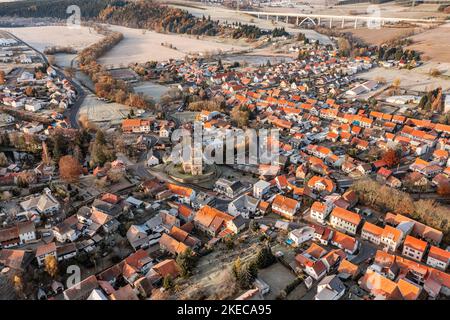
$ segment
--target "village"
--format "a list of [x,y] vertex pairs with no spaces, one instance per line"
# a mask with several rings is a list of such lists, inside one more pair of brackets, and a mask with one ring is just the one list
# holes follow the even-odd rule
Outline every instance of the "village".
[[[349,54],[346,44],[331,36],[332,45],[303,37],[274,36],[295,58],[284,61],[266,61],[257,65],[229,61],[227,54],[135,63],[107,71],[112,80],[103,82],[102,91],[112,91],[116,82],[128,89],[145,80],[168,87],[157,103],[134,103],[131,91],[123,92],[124,100],[131,101],[115,119],[96,118],[95,112],[82,113],[80,108],[87,94],[113,110],[113,101],[81,81],[74,70],[53,65],[45,55],[4,30],[0,34],[0,253],[0,292],[11,299],[64,300],[169,300],[202,299],[262,300],[446,300],[450,294],[449,208],[450,202],[450,94],[445,87],[422,92],[402,86],[401,80],[365,79],[362,75],[379,66],[387,70],[414,69],[421,64],[419,53],[399,47],[359,47],[357,55]],[[243,146],[246,152],[231,162],[207,161],[205,151],[214,149],[215,158],[222,158],[223,149],[230,149],[226,137],[238,140],[250,129],[257,133],[275,129],[278,138],[241,139],[241,146],[231,146],[232,157]],[[199,143],[190,144],[191,154],[186,159],[177,148],[180,141],[195,135],[199,127],[202,137]],[[255,142],[273,157],[266,163],[252,158],[249,150]]]

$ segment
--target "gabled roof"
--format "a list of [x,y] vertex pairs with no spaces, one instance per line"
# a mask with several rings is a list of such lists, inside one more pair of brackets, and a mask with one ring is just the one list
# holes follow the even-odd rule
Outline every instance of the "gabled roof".
[[356,213],[350,211],[339,207],[335,207],[332,212],[331,215],[340,219],[346,221],[355,225],[360,225],[358,224],[362,221],[361,220],[360,216]]
[[404,246],[409,247],[419,251],[424,252],[426,249],[428,245],[427,242],[421,240],[416,238],[409,235],[405,237]]

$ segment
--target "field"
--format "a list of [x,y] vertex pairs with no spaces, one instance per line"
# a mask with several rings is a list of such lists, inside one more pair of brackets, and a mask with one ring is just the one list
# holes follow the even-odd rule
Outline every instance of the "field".
[[400,37],[405,37],[410,35],[414,32],[415,28],[404,28],[388,27],[378,29],[358,28],[357,29],[351,28],[346,28],[341,30],[344,32],[348,32],[354,35],[358,39],[370,45],[380,45],[389,41],[396,39]]
[[426,60],[436,61],[450,63],[450,23],[448,23],[437,27],[439,28],[432,29],[416,35],[412,37],[413,43],[409,48],[422,52]]
[[87,119],[92,122],[99,126],[105,125],[108,126],[111,124],[117,124],[129,114],[129,107],[115,103],[108,103],[100,101],[96,97],[92,95],[88,95],[84,100],[79,112],[79,116],[83,117],[87,116]]
[[6,30],[10,32],[39,51],[43,51],[45,48],[53,46],[71,46],[78,50],[80,50],[100,40],[102,36],[98,34],[92,29],[87,27],[83,27],[80,29],[72,29],[65,26],[44,26],[40,27],[9,28],[2,28],[2,30]]
[[392,83],[396,78],[400,79],[402,88],[412,90],[422,91],[431,90],[441,86],[444,91],[450,90],[450,80],[441,78],[433,77],[427,74],[432,66],[429,64],[425,64],[418,68],[410,70],[402,69],[401,70],[395,69],[389,69],[378,67],[361,74],[359,77],[364,79],[375,80],[381,77],[386,79],[387,83]]
[[[99,63],[109,66],[114,66],[127,65],[134,62],[160,61],[183,58],[190,53],[199,53],[225,51],[233,51],[245,49],[242,45],[224,43],[207,38],[203,40],[188,36],[171,34],[162,34],[151,31],[115,26],[111,26],[111,29],[120,32],[124,35],[124,39],[111,50],[99,59]],[[170,45],[176,48],[169,48]],[[163,46],[162,43],[168,44]]]

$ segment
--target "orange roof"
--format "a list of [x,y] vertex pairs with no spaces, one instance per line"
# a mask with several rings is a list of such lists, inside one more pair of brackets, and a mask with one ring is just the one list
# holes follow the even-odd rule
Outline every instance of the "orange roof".
[[167,259],[163,261],[154,266],[153,269],[163,277],[163,278],[169,275],[173,278],[176,278],[179,274],[179,269],[174,259]]
[[175,184],[167,183],[167,186],[170,191],[180,196],[186,197],[190,197],[193,191],[193,189]]
[[179,204],[178,207],[178,213],[186,219],[190,217],[193,211],[193,210],[185,205],[181,204]]
[[325,211],[326,207],[326,205],[325,204],[318,201],[316,201],[312,204],[311,209],[312,210],[323,213]]
[[404,244],[404,246],[406,246],[414,249],[420,251],[424,252],[426,249],[428,244],[427,243],[427,242],[420,240],[414,237],[408,235],[405,239]]
[[145,125],[149,125],[150,123],[150,121],[149,120],[135,119],[124,119],[122,122],[122,126],[125,127],[131,127]]
[[302,253],[304,254],[308,254],[316,259],[319,259],[327,253],[327,250],[318,245],[314,243],[311,243],[310,247]]
[[388,297],[394,292],[397,287],[396,283],[372,270],[368,269],[363,277],[359,281],[360,286],[365,290],[370,292],[375,295],[382,295]]
[[444,158],[448,158],[449,155],[448,151],[441,149],[436,149],[433,154],[435,157]]
[[338,272],[341,273],[345,273],[355,276],[358,270],[358,266],[352,263],[346,259],[345,259],[343,260],[342,260],[338,268]]
[[377,250],[374,260],[375,263],[381,266],[386,267],[390,266],[395,262],[396,256],[392,254],[390,254],[381,250]]
[[299,202],[291,198],[283,196],[284,195],[278,194],[277,194],[274,199],[272,203],[272,209],[275,205],[276,206],[283,210],[294,211],[298,205],[300,203]]
[[381,237],[381,236],[383,232],[383,228],[377,226],[373,224],[366,221],[362,229],[363,232],[367,232],[371,234],[375,235],[379,237]]
[[381,236],[384,238],[388,238],[393,240],[397,243],[399,242],[402,236],[402,231],[400,231],[400,230],[387,225],[384,226],[383,232]]
[[335,207],[332,212],[331,215],[336,217],[340,219],[351,223],[358,226],[361,221],[361,219],[359,215],[355,213],[345,209],[339,207]]
[[431,246],[428,256],[438,260],[442,261],[446,263],[450,260],[450,252],[435,246]]
[[333,235],[332,242],[336,243],[341,245],[344,249],[353,250],[357,241],[356,239],[350,236],[345,234],[338,231],[335,231]]
[[181,242],[169,235],[165,233],[164,232],[159,241],[160,246],[164,247],[168,251],[172,253],[173,254],[178,254],[182,253],[186,251],[188,247],[182,242]]
[[405,300],[416,300],[419,296],[421,292],[421,288],[403,279],[400,279],[397,284],[397,287],[400,292],[402,296]]
[[233,216],[214,208],[207,205],[205,206],[204,206],[197,212],[195,216],[194,221],[206,227],[208,227],[214,223],[217,224],[219,218],[223,221],[231,221],[233,218]]
[[318,176],[313,176],[308,182],[308,187],[312,188],[318,183],[325,185],[325,189],[329,192],[332,192],[335,186],[334,185],[333,181],[327,178]]

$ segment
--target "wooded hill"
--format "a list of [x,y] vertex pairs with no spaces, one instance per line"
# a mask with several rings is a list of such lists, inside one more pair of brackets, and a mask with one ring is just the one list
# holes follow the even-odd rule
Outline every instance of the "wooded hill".
[[0,16],[13,16],[42,18],[47,17],[66,19],[70,16],[66,11],[69,6],[76,5],[80,7],[82,20],[89,20],[135,28],[150,29],[159,32],[167,32],[185,34],[214,36],[221,35],[236,38],[243,38],[256,39],[263,35],[271,35],[278,36],[287,34],[283,29],[277,29],[272,32],[264,31],[255,26],[245,25],[228,25],[220,24],[218,20],[213,20],[209,17],[197,18],[185,10],[175,8],[148,0],[133,1],[119,0],[23,0],[25,1],[0,3]]

